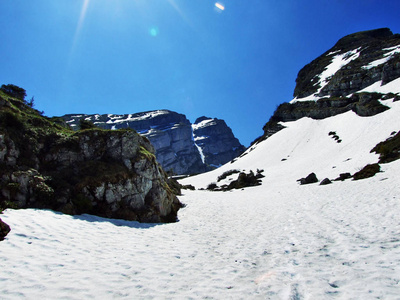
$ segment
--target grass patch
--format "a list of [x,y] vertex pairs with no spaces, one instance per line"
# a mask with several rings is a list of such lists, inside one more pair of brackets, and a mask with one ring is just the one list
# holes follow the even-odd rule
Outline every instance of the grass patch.
[[148,150],[143,146],[140,146],[139,150],[139,154],[143,157],[144,157],[153,162],[157,161],[156,160],[156,156],[153,153]]

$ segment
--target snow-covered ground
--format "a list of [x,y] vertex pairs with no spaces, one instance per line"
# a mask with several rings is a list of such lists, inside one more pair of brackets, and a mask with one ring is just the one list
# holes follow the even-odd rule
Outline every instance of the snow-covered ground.
[[[0,246],[0,299],[111,299],[115,298],[138,299],[400,299],[400,161],[380,165],[383,171],[371,178],[357,181],[348,180],[324,186],[314,184],[301,186],[295,181],[314,171],[320,180],[326,177],[333,179],[345,172],[354,173],[369,163],[378,162],[378,155],[369,152],[378,142],[385,140],[400,129],[400,101],[387,100],[382,102],[392,108],[373,117],[360,117],[351,112],[322,120],[303,119],[285,124],[286,128],[252,148],[241,158],[214,171],[182,180],[182,184],[192,184],[198,188],[206,186],[228,169],[251,170],[263,169],[265,177],[261,186],[227,192],[187,191],[179,199],[188,206],[179,211],[179,223],[158,225],[105,219],[88,215],[70,216],[46,210],[6,210],[1,217],[13,229]],[[334,130],[342,141],[338,143],[328,134]]]

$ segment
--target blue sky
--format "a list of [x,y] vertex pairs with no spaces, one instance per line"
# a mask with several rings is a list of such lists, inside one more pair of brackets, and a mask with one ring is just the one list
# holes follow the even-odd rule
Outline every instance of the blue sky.
[[[191,122],[202,115],[224,119],[245,147],[262,133],[262,128],[279,104],[291,100],[298,70],[333,46],[339,38],[354,32],[384,27],[388,27],[395,33],[400,33],[400,1],[394,0],[223,0],[219,1],[199,0],[0,0],[0,84],[14,84],[26,89],[29,99],[34,95],[36,108],[51,116],[73,113],[105,113],[124,114],[160,109],[169,109],[186,115]],[[215,5],[217,1],[226,8],[220,11]]]

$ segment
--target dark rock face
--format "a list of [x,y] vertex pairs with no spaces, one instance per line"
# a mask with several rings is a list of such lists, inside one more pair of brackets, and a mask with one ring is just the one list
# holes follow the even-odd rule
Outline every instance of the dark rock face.
[[231,129],[226,125],[225,121],[215,118],[202,117],[197,119],[193,125],[192,124],[194,139],[196,144],[200,149],[204,163],[210,166],[218,167],[228,162],[237,157],[245,151],[245,147],[241,145],[237,138],[233,134]]
[[309,117],[315,119],[322,119],[340,114],[351,110],[361,116],[370,116],[375,115],[389,109],[389,108],[381,104],[377,99],[381,99],[382,95],[377,93],[358,93],[360,94],[355,94],[350,97],[338,97],[322,98],[316,101],[302,101],[291,103],[284,103],[280,105],[270,120],[270,121],[275,122],[285,121],[284,122],[297,120],[303,117]]
[[168,222],[176,220],[177,212],[181,204],[169,187],[166,174],[156,160],[153,147],[147,139],[143,138],[133,130],[127,129],[113,131],[98,129],[84,130],[75,132],[59,126],[49,119],[45,118],[19,100],[5,97],[0,112],[0,163],[2,170],[0,180],[0,199],[2,207],[9,205],[19,208],[33,207],[48,208],[72,214],[88,213],[111,218],[120,218],[145,222]]
[[[196,124],[192,125],[185,115],[166,110],[159,110],[141,113],[121,115],[66,115],[62,117],[66,122],[74,128],[78,128],[80,119],[90,120],[97,126],[101,128],[109,129],[132,128],[150,140],[155,149],[157,160],[165,170],[171,171],[175,174],[192,174],[201,173],[210,170],[227,162],[234,158],[244,151],[244,147],[240,144],[224,121],[216,119],[208,119],[215,121],[209,126],[205,126],[198,131],[196,129]],[[195,141],[196,137],[206,137],[201,141]]]
[[339,40],[335,46],[303,68],[298,74],[294,95],[295,99],[288,103],[281,104],[263,128],[265,134],[254,142],[262,141],[285,127],[278,122],[294,121],[304,117],[309,117],[315,119],[322,119],[350,111],[354,112],[360,116],[371,116],[389,109],[378,101],[389,97],[397,100],[400,96],[395,94],[384,94],[361,91],[374,83],[384,85],[400,77],[400,34],[394,34],[387,28],[379,29],[351,34]]
[[[329,50],[299,71],[295,86],[294,97],[301,98],[309,96],[317,92],[320,86],[318,84],[318,77],[332,61],[335,56],[342,55],[346,55],[351,56],[351,51],[356,51],[358,57],[352,60],[337,72],[330,78],[328,83],[318,94],[319,97],[332,96],[336,97],[348,95],[355,92],[359,91],[375,82],[382,80],[384,84],[400,77],[400,55],[396,54],[388,56],[384,56],[390,52],[389,48],[400,45],[400,34],[394,34],[387,28],[380,29],[355,33],[347,36],[339,40],[334,47]],[[384,57],[388,57],[388,62],[374,67],[368,65],[369,64]]]

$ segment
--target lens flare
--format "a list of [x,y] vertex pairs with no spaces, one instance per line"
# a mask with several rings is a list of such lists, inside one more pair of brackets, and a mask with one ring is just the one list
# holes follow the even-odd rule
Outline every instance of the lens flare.
[[216,1],[215,6],[222,11],[225,10],[224,4],[223,6],[221,3],[217,2]]
[[159,33],[159,31],[158,27],[151,27],[149,30],[149,34],[154,37],[156,37]]

